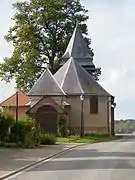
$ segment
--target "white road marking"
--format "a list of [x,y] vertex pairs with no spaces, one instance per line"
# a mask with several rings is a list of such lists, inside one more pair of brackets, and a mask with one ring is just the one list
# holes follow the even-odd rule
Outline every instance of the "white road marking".
[[88,160],[135,160],[135,157],[128,156],[124,157],[126,156],[122,157],[118,156],[98,156],[100,157],[96,156],[98,157],[82,157],[68,158],[60,158],[52,159],[51,162],[60,161],[80,161],[83,160],[81,161]]

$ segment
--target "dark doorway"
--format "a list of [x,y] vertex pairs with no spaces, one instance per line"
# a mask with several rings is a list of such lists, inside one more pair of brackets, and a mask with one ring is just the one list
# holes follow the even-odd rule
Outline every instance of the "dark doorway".
[[43,132],[56,134],[57,132],[57,112],[55,108],[49,105],[45,105],[41,107],[37,110],[36,115],[36,119],[39,124],[40,124],[41,130]]

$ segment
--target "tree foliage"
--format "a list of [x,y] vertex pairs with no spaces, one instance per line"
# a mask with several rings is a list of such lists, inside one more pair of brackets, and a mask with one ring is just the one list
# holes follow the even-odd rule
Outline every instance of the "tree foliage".
[[14,123],[15,121],[14,117],[11,115],[8,109],[4,109],[3,111],[0,111],[0,142],[3,141],[7,141],[8,140],[9,130]]
[[133,119],[127,119],[125,120],[116,120],[115,123],[115,132],[118,133],[131,133],[135,132],[135,120]]
[[[6,41],[13,43],[14,50],[12,56],[4,59],[4,60],[0,65],[0,77],[7,81],[11,80],[13,77],[15,78],[19,88],[23,88],[25,90],[29,90],[33,84],[43,71],[42,65],[47,62],[53,74],[59,66],[60,58],[63,54],[65,50],[73,32],[76,22],[78,21],[80,25],[83,35],[87,35],[87,30],[86,21],[88,20],[87,11],[81,4],[79,0],[71,0],[67,1],[61,0],[28,0],[30,1],[18,2],[12,5],[14,6],[16,12],[13,18],[14,26],[9,29],[8,33],[5,37]],[[91,42],[89,38],[85,38],[88,45],[89,46]],[[92,56],[94,56],[93,50],[90,48]],[[101,73],[97,73],[98,75],[95,75],[96,77]]]

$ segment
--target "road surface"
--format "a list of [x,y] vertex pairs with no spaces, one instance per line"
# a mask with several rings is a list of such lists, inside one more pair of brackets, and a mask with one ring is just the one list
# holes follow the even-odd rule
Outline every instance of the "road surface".
[[61,156],[51,160],[25,172],[23,172],[9,179],[12,180],[129,180],[135,180],[135,138],[127,139],[117,141],[93,144],[89,145],[85,145],[67,153]]

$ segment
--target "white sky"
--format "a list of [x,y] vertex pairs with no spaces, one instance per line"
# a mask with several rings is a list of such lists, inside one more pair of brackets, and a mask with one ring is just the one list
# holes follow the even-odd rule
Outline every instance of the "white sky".
[[[88,24],[89,34],[92,40],[92,44],[91,46],[94,50],[95,54],[94,59],[94,63],[98,66],[102,67],[102,74],[100,78],[100,82],[110,93],[116,97],[117,106],[116,111],[116,118],[135,118],[135,94],[134,96],[135,88],[135,60],[134,62],[135,54],[135,34],[134,36],[135,28],[135,0],[81,0],[82,4],[89,10],[88,14],[90,18],[89,19]],[[0,9],[0,21],[1,25],[0,30],[0,62],[4,57],[12,55],[12,45],[5,42],[4,37],[12,23],[11,19],[13,15],[12,4],[16,0],[1,0]],[[0,101],[4,99],[13,93],[14,89],[12,84],[3,85],[2,83],[0,86]]]

